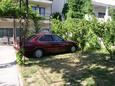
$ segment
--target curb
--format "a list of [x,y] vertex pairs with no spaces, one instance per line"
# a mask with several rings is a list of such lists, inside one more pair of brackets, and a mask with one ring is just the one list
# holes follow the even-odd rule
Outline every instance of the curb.
[[19,71],[19,67],[20,66],[16,65],[17,66],[18,76],[19,86],[23,86],[22,78],[20,72]]

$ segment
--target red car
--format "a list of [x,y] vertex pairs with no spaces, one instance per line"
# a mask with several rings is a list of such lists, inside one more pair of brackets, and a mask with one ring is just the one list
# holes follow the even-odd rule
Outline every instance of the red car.
[[28,41],[26,41],[24,48],[26,56],[27,55],[31,55],[29,54],[35,55],[33,56],[39,58],[41,57],[45,54],[51,53],[55,53],[70,52],[75,52],[77,50],[78,46],[78,44],[75,44],[77,43],[71,41],[67,41],[58,36],[54,34],[48,33],[40,33],[36,35],[31,37],[30,37]]

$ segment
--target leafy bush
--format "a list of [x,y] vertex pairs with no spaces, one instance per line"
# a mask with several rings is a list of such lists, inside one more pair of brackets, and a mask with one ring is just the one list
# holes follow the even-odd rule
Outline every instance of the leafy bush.
[[90,22],[92,23],[92,28],[94,32],[94,34],[96,34],[99,38],[100,36],[101,40],[103,43],[107,51],[109,52],[111,59],[113,59],[114,55],[114,49],[112,49],[112,46],[115,46],[115,21],[110,21],[101,23],[97,21],[93,20],[95,21]]
[[[91,1],[92,0],[85,0],[87,1],[79,0],[68,0],[68,6],[69,10],[67,14],[67,17],[65,21],[60,21],[59,18],[56,17],[56,18],[52,20],[52,28],[53,32],[65,38],[66,39],[75,40],[73,41],[78,41],[80,46],[82,50],[82,52],[87,45],[88,45],[89,49],[90,48],[100,49],[102,45],[101,44],[99,41],[99,38],[101,38],[101,42],[102,40],[104,46],[109,53],[111,58],[112,59],[113,59],[115,51],[115,49],[112,48],[115,47],[115,21],[101,22],[98,21],[95,17],[91,19],[94,19],[90,21],[86,21],[88,20],[84,19],[84,15],[87,13],[88,14],[92,14]],[[65,14],[67,10],[68,9],[65,9]],[[113,15],[114,17],[114,12]]]
[[113,18],[111,19],[115,21],[115,8],[109,8],[109,15]]
[[16,55],[16,62],[20,65],[24,65],[25,63],[23,56],[23,50],[20,50]]
[[67,18],[67,14],[69,10],[69,8],[68,3],[65,3],[63,8],[62,13],[63,14],[65,19]]
[[59,12],[55,12],[57,13],[53,13],[51,16],[51,19],[63,20],[61,18],[61,14]]

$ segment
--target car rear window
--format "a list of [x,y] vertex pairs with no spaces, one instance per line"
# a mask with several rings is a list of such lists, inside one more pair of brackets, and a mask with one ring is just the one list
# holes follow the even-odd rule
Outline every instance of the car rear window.
[[27,36],[26,41],[31,41],[32,38],[36,37],[36,35],[32,35],[28,37]]

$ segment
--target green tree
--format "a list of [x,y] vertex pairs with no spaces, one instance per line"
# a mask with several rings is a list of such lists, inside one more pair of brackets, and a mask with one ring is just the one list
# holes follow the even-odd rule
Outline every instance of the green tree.
[[63,8],[62,13],[63,14],[65,19],[67,18],[67,14],[69,10],[69,8],[68,3],[65,3]]
[[[59,36],[63,36],[63,32],[62,27],[63,26],[62,22],[58,19],[52,19],[52,25],[51,23],[52,31],[52,32],[58,34]],[[59,30],[60,29],[62,30]]]
[[115,22],[115,8],[109,8],[109,13],[113,21],[114,20]]
[[80,19],[84,18],[84,15],[87,14],[91,14],[92,13],[92,9],[91,0],[68,0],[68,4],[69,8],[68,17],[75,18],[80,18]]
[[52,29],[54,33],[55,31],[55,33],[60,35],[66,39],[70,39],[71,41],[71,39],[75,41],[79,41],[80,46],[82,50],[83,51],[87,42],[88,38],[86,37],[88,37],[89,25],[88,27],[89,22],[84,19],[85,14],[92,14],[92,9],[91,0],[68,0],[68,2],[69,3],[65,4],[65,6],[62,12],[63,12],[64,16],[65,14],[65,17],[67,12],[67,17],[65,21],[61,21],[57,19],[52,20]]
[[[19,18],[21,16],[22,19],[25,19],[26,17],[26,5],[24,1],[25,0],[22,0],[21,10],[21,14],[20,12],[19,3],[17,0],[1,0],[0,5],[0,17],[12,17]],[[33,11],[30,5],[29,6],[29,19],[33,21],[34,22],[35,32],[39,32],[38,31],[40,27],[39,28],[40,24],[39,26],[39,20],[41,20],[42,19],[38,13]]]
[[40,16],[38,13],[39,12],[34,11],[33,12],[31,8],[29,14],[31,15],[29,16],[31,20],[32,18],[34,26],[35,32],[36,33],[38,33],[40,29],[40,20],[44,19],[41,17]]
[[68,28],[68,33],[72,35],[70,35],[71,37],[69,38],[75,41],[78,41],[79,43],[79,45],[82,51],[83,51],[88,40],[88,34],[89,30],[88,26],[89,22],[87,20],[83,19],[70,19],[66,21],[67,23],[66,24],[66,28]]
[[53,13],[51,17],[51,19],[57,19],[58,21],[58,18],[61,22],[62,18],[61,20],[61,14],[58,12],[54,13]]
[[91,0],[68,0],[68,3],[69,9],[66,22],[69,22],[65,25],[69,26],[66,28],[69,28],[69,31],[71,31],[73,41],[74,40],[79,41],[80,45],[80,46],[82,50],[83,51],[86,45],[88,39],[87,36],[88,38],[88,33],[89,29],[88,26],[89,22],[84,19],[86,18],[84,18],[86,14],[92,14],[92,9]]
[[7,16],[11,17],[14,16],[18,16],[16,14],[16,10],[17,6],[16,8],[17,4],[16,3],[12,3],[12,0],[2,0],[0,3],[0,16],[8,17]]
[[115,22],[114,21],[110,21],[101,23],[96,20],[92,21],[91,20],[92,26],[94,28],[92,28],[94,32],[97,36],[101,38],[101,40],[103,43],[107,51],[109,52],[111,59],[113,59],[115,53],[115,49],[113,49],[113,46],[115,46],[115,33],[114,35],[115,31]]

